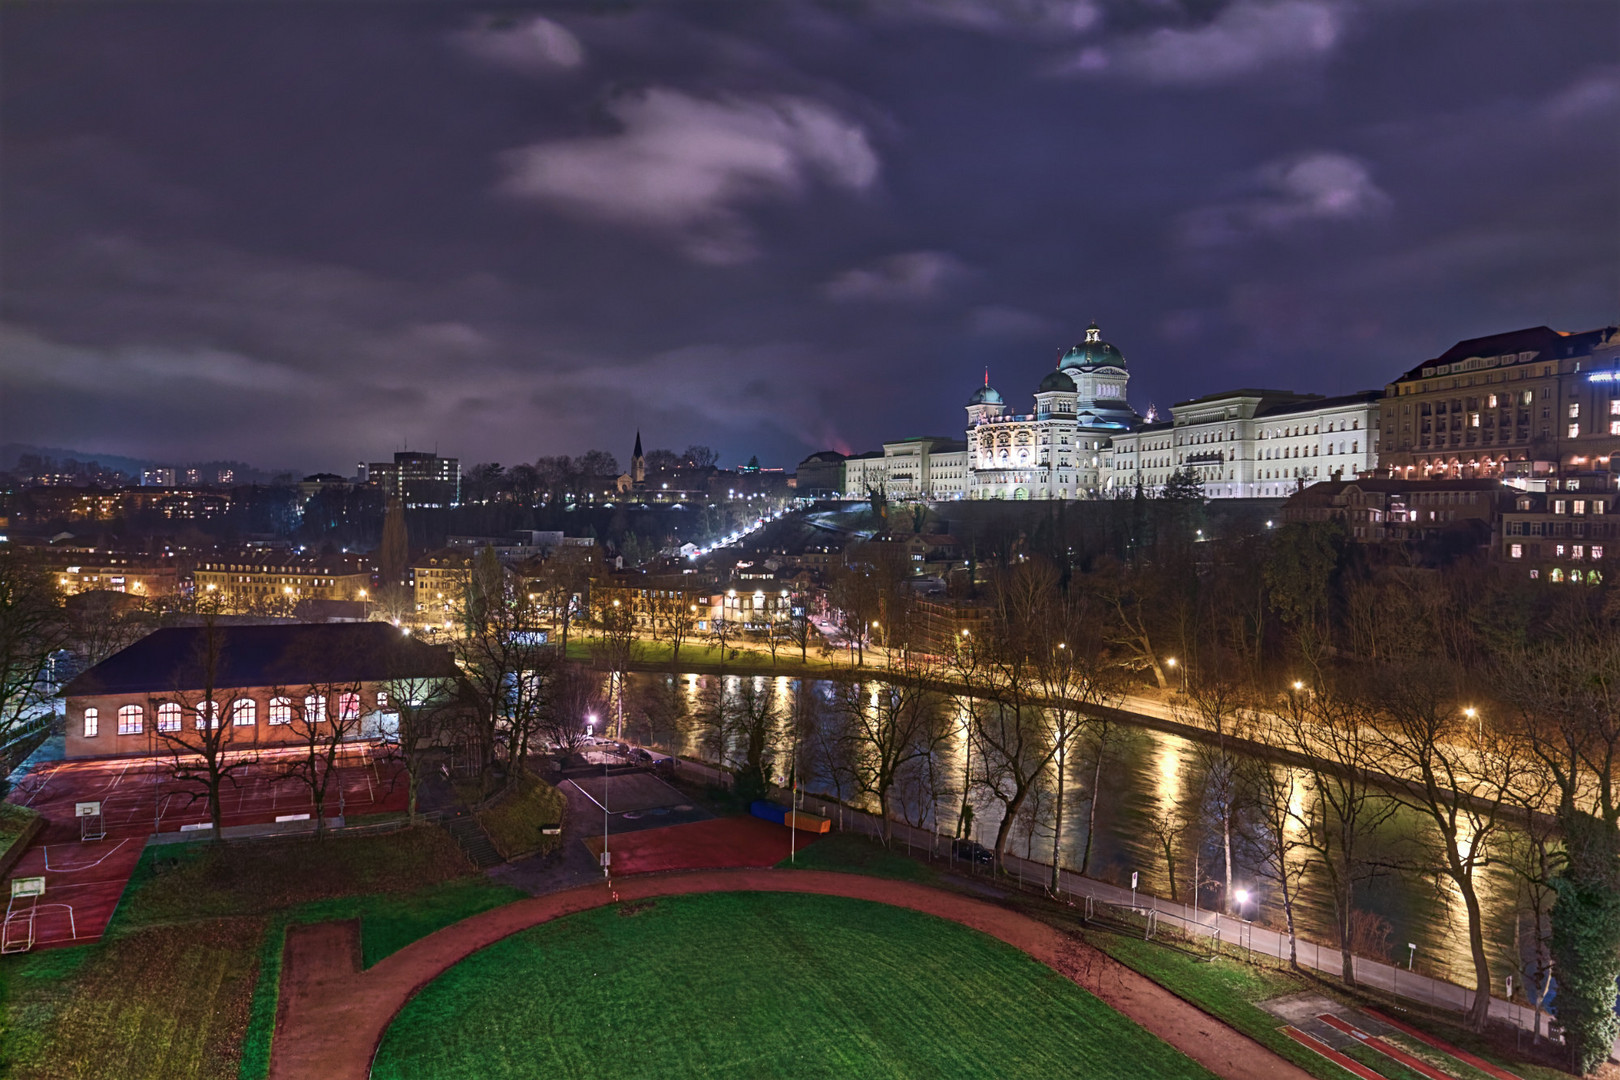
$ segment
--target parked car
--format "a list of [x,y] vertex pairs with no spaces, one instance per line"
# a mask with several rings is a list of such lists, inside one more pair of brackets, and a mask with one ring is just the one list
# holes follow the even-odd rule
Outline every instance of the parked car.
[[977,864],[988,865],[994,863],[994,852],[976,842],[969,839],[961,838],[953,841],[951,850],[955,858]]
[[651,753],[645,749],[640,747],[636,747],[631,750],[629,755],[632,761],[644,764],[650,763],[654,760]]

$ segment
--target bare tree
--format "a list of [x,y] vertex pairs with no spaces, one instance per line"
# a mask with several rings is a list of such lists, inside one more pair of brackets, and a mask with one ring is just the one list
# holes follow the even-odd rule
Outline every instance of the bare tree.
[[1146,827],[1164,856],[1171,901],[1179,900],[1176,870],[1181,843],[1189,825],[1179,807],[1172,805],[1162,805],[1147,820]]
[[1213,814],[1220,835],[1224,876],[1222,902],[1225,909],[1231,912],[1233,899],[1233,837],[1245,795],[1242,768],[1244,761],[1234,745],[1248,726],[1246,703],[1239,687],[1231,681],[1202,673],[1189,682],[1187,700],[1179,711],[1184,721],[1212,732],[1214,739],[1194,744],[1194,752],[1203,767],[1206,815]]
[[1298,968],[1295,910],[1304,878],[1313,863],[1300,826],[1305,819],[1304,803],[1306,776],[1292,768],[1256,761],[1250,770],[1255,798],[1255,830],[1252,839],[1261,875],[1276,885],[1280,893],[1288,937],[1290,966]]
[[68,632],[57,605],[57,590],[53,579],[14,544],[0,544],[0,747],[39,722],[35,712],[53,692],[45,680],[45,669],[52,654],[67,644]]
[[454,711],[461,706],[456,681],[447,677],[396,676],[385,683],[386,706],[399,717],[394,731],[389,733],[394,752],[398,755],[406,776],[408,797],[407,812],[411,824],[416,824],[419,788],[428,751],[437,744]]
[[[361,734],[363,714],[370,711],[362,700],[363,686],[359,681],[343,680],[313,683],[301,688],[272,687],[267,721],[272,725],[285,725],[286,736],[296,752],[277,756],[278,775],[298,781],[309,792],[317,837],[325,833],[325,807],[332,784],[339,779],[337,763],[344,746]],[[234,724],[236,716],[234,711],[228,721]]]
[[1371,780],[1382,764],[1381,744],[1370,716],[1356,706],[1355,699],[1322,687],[1292,691],[1270,706],[1262,719],[1269,744],[1295,752],[1303,762],[1301,839],[1328,880],[1341,959],[1341,975],[1347,985],[1356,986],[1353,950],[1356,887],[1378,871],[1366,853],[1375,835],[1400,805]]
[[703,610],[690,596],[679,594],[656,602],[653,618],[653,638],[669,643],[671,650],[671,669],[678,669],[680,649],[695,635]]
[[1436,831],[1440,859],[1437,872],[1455,886],[1466,911],[1469,946],[1475,970],[1475,997],[1466,1015],[1469,1030],[1482,1031],[1487,1020],[1492,983],[1476,874],[1491,861],[1498,834],[1505,826],[1513,792],[1523,784],[1527,763],[1515,741],[1482,719],[1465,716],[1453,672],[1439,663],[1423,663],[1387,672],[1374,692],[1387,770],[1409,782],[1394,789],[1396,797],[1425,817]]
[[172,690],[149,699],[156,739],[170,757],[169,773],[191,802],[205,801],[210,815],[210,839],[221,840],[222,814],[221,798],[225,785],[239,786],[238,774],[257,765],[257,729],[222,720],[238,718],[242,701],[257,706],[238,689],[221,685],[229,647],[228,633],[213,614],[207,615],[194,640],[192,654],[182,660]]
[[1616,976],[1620,976],[1620,916],[1613,899],[1620,894],[1620,793],[1615,776],[1620,766],[1620,628],[1577,607],[1572,618],[1566,614],[1546,644],[1508,650],[1496,663],[1498,690],[1517,712],[1515,731],[1543,773],[1563,844],[1549,881],[1558,894],[1551,913],[1552,959],[1558,970],[1558,1017],[1574,1068],[1589,1072],[1607,1056],[1620,1026],[1614,1013]]
[[876,799],[883,822],[883,843],[892,843],[891,806],[895,785],[908,765],[928,759],[948,735],[943,698],[930,684],[929,671],[915,660],[891,668],[881,680],[847,684],[839,701],[844,735],[849,747],[848,757],[855,789]]

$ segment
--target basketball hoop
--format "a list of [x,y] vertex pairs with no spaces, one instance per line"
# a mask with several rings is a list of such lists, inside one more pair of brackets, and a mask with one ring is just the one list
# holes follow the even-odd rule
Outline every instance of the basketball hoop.
[[104,839],[106,834],[101,801],[75,803],[75,816],[81,821],[81,841],[91,841]]

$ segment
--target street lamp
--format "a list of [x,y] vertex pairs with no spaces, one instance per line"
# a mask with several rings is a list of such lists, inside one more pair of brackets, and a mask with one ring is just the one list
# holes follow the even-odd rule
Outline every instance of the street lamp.
[[1463,709],[1464,715],[1471,720],[1477,720],[1479,733],[1483,735],[1483,720],[1477,708],[1472,706],[1468,706]]
[[1252,961],[1252,926],[1244,915],[1244,909],[1250,897],[1250,893],[1245,889],[1238,889],[1233,893],[1238,903],[1240,920],[1243,924],[1248,926],[1248,935],[1247,958]]
[[1304,690],[1304,685],[1303,681],[1295,679],[1291,685],[1293,690],[1297,692]]

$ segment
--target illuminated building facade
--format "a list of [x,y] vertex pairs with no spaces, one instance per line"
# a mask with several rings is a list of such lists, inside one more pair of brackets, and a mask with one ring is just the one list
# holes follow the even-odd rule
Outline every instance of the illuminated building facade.
[[1613,451],[1620,443],[1620,326],[1580,332],[1558,331],[1543,326],[1461,341],[1435,359],[1423,362],[1389,385],[1383,403],[1380,469],[1395,477],[1445,476],[1495,478],[1517,486],[1543,487],[1561,472],[1590,470],[1595,463],[1607,468]]

